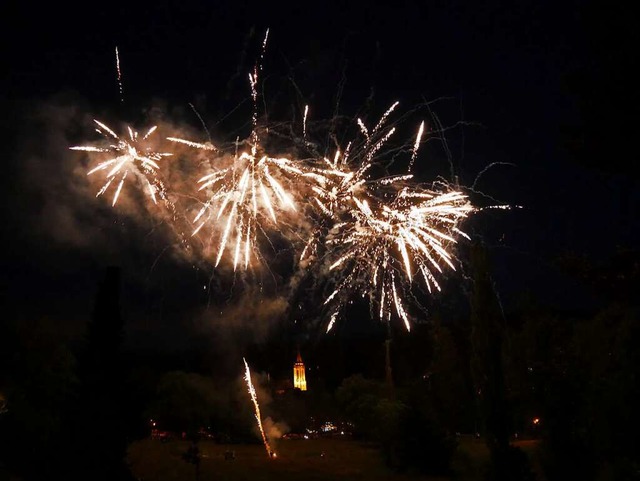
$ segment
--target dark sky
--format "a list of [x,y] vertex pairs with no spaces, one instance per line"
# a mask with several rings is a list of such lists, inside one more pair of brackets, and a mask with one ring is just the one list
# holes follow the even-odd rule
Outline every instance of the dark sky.
[[[521,1],[517,2],[417,1],[375,6],[375,2],[299,2],[294,6],[265,2],[185,2],[95,2],[67,8],[54,2],[36,8],[22,1],[3,17],[2,206],[3,219],[2,308],[12,318],[46,314],[60,323],[87,317],[100,273],[106,264],[120,264],[125,275],[125,314],[137,324],[137,342],[162,345],[191,342],[212,327],[211,319],[225,309],[215,307],[225,298],[211,293],[212,285],[238,293],[243,279],[229,280],[214,271],[171,259],[160,233],[162,226],[138,225],[104,204],[97,212],[81,208],[73,194],[82,180],[70,163],[69,142],[86,142],[81,136],[93,116],[131,123],[141,122],[153,107],[199,126],[188,104],[195,105],[214,136],[230,138],[247,123],[250,107],[247,75],[257,58],[266,27],[271,28],[262,73],[265,99],[273,116],[300,115],[300,106],[307,102],[315,119],[332,116],[340,80],[345,80],[340,112],[353,117],[367,102],[377,116],[397,99],[403,112],[424,100],[442,99],[431,106],[446,127],[468,122],[447,132],[450,157],[461,183],[470,187],[484,168],[499,161],[478,180],[476,188],[499,202],[523,207],[516,210],[479,213],[470,225],[471,233],[486,240],[495,262],[497,288],[508,301],[530,289],[545,303],[574,306],[584,301],[553,264],[554,257],[570,252],[605,260],[619,246],[638,247],[638,180],[632,173],[639,158],[631,146],[637,103],[636,51],[637,31],[622,9],[590,2]],[[449,175],[449,165],[441,160],[423,160],[417,175]],[[123,94],[121,99],[115,68],[115,46],[120,52]],[[251,306],[262,314],[278,306]],[[235,304],[223,312],[233,323]],[[480,195],[477,202],[494,202]]]

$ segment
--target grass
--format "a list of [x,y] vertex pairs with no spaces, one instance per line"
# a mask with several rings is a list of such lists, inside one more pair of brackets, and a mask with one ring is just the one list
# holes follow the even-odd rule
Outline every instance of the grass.
[[[200,469],[200,479],[239,481],[246,480],[276,480],[280,481],[297,480],[319,481],[326,480],[434,480],[438,478],[418,477],[393,473],[383,463],[377,449],[351,440],[333,439],[312,439],[308,440],[281,440],[274,446],[277,453],[277,459],[269,459],[263,445],[226,445],[205,441],[200,443],[202,458]],[[188,442],[176,440],[165,443],[156,440],[146,439],[132,444],[129,451],[129,459],[134,475],[145,481],[187,481],[195,478],[195,467],[182,459],[182,454],[188,449]],[[225,460],[224,453],[228,450],[235,451],[235,460]]]
[[[311,439],[307,440],[280,440],[274,447],[278,455],[277,459],[269,459],[262,444],[246,445],[227,445],[204,441],[199,444],[202,457],[200,468],[200,480],[225,480],[229,481],[258,480],[276,480],[280,481],[299,480],[319,481],[326,480],[446,481],[450,479],[394,473],[385,466],[377,449],[371,446],[348,439]],[[134,475],[144,481],[184,481],[195,480],[195,467],[182,459],[182,455],[190,444],[179,439],[164,443],[157,440],[146,439],[132,444],[129,451],[129,460]],[[471,439],[461,439],[454,461],[455,481],[475,481],[480,480],[489,455],[487,448],[481,440]],[[532,442],[522,447],[530,456],[536,447]],[[224,460],[227,449],[235,452],[235,460]]]

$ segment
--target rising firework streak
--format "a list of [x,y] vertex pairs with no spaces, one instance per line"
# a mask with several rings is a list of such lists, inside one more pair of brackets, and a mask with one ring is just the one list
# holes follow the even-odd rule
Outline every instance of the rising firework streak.
[[261,436],[266,450],[269,457],[274,458],[276,457],[276,453],[271,448],[269,444],[262,425],[260,410],[259,405],[257,399],[256,392],[251,380],[251,375],[249,367],[245,359],[243,357],[243,361],[245,365],[245,376],[244,378],[247,383],[249,393],[253,402],[255,411],[255,415]]

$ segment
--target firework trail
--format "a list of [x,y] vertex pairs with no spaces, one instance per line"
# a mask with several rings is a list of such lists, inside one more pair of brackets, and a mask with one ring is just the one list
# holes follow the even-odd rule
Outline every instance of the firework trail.
[[121,72],[120,65],[120,59],[117,45],[115,48],[116,64],[117,78],[119,89],[120,97],[120,101],[122,102],[124,101],[123,94],[123,89]]
[[303,117],[303,139],[306,139],[306,124],[308,113],[308,105],[305,105],[305,107]]
[[[86,174],[91,175],[97,172],[106,171],[106,182],[98,192],[96,197],[105,193],[112,184],[117,184],[112,201],[112,206],[116,205],[125,180],[129,174],[136,177],[146,188],[149,196],[156,205],[158,196],[167,203],[169,202],[163,182],[157,176],[160,167],[158,163],[163,157],[171,156],[171,153],[162,153],[154,152],[147,148],[142,147],[141,143],[149,138],[156,131],[156,126],[151,127],[145,135],[141,136],[130,127],[127,127],[129,138],[125,139],[118,136],[114,131],[104,124],[94,119],[98,127],[96,131],[110,141],[109,145],[103,147],[89,146],[78,146],[70,147],[71,150],[111,154],[116,156],[99,163]],[[118,178],[119,182],[114,183]]]
[[255,415],[257,422],[265,448],[269,457],[276,457],[276,453],[271,448],[266,437],[262,424],[260,410],[259,405],[257,399],[256,392],[251,380],[251,375],[249,367],[245,359],[243,357],[243,361],[245,365],[245,376],[244,378],[247,384],[249,393],[253,402],[255,411]]

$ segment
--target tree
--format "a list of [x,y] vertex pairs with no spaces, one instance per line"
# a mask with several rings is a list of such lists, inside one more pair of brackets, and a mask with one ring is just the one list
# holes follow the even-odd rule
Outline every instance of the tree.
[[354,425],[354,434],[361,439],[377,444],[388,466],[399,471],[417,471],[423,474],[440,475],[451,474],[451,461],[456,445],[454,438],[443,429],[433,408],[432,403],[423,385],[417,384],[408,385],[401,389],[389,390],[386,382],[369,380],[358,374],[346,379],[336,392],[336,399],[344,411],[345,415]]
[[473,276],[473,286],[471,302],[471,325],[472,371],[476,392],[479,415],[482,425],[482,431],[491,455],[491,461],[488,473],[489,478],[504,481],[530,478],[531,474],[526,457],[518,450],[509,445],[509,436],[510,430],[503,361],[503,348],[506,325],[501,305],[492,281],[487,250],[482,244],[477,242],[472,246],[471,257]]
[[47,318],[17,322],[7,333],[6,340],[12,344],[8,361],[10,372],[6,380],[6,411],[3,415],[0,408],[0,448],[3,460],[11,470],[25,479],[39,479],[59,472],[61,465],[69,459],[64,451],[65,407],[71,398],[77,382],[74,370],[76,361],[67,344],[68,340],[64,330]]
[[347,419],[353,423],[353,434],[357,437],[370,440],[376,440],[376,430],[378,429],[377,414],[376,409],[380,401],[385,398],[388,393],[386,385],[377,381],[369,380],[358,374],[346,378],[336,392],[336,399],[343,410]]
[[80,387],[74,410],[71,414],[72,441],[77,457],[71,464],[69,476],[76,479],[87,479],[116,481],[132,479],[125,460],[128,446],[126,371],[123,357],[122,346],[124,322],[120,310],[120,293],[121,273],[118,267],[108,267],[99,285],[95,300],[92,318],[88,325],[85,342],[79,358],[78,368]]
[[589,298],[596,301],[588,310],[577,315],[545,315],[529,319],[527,329],[534,333],[531,352],[532,360],[527,362],[533,367],[538,402],[542,409],[543,461],[546,477],[551,480],[561,480],[569,478],[626,480],[638,479],[640,454],[635,438],[640,427],[640,415],[635,406],[640,395],[640,333],[638,297],[639,265],[638,249],[619,249],[603,262],[572,255],[563,256],[559,263],[579,284],[593,288]]
[[436,319],[432,331],[434,349],[433,358],[428,371],[423,376],[422,381],[428,388],[432,402],[443,425],[456,432],[474,432],[476,419],[472,384],[468,379],[469,364],[467,359],[463,356],[462,347],[457,343],[451,328],[445,326]]
[[195,435],[200,428],[207,427],[214,421],[215,414],[220,411],[220,403],[215,389],[210,379],[195,373],[188,373],[181,371],[172,371],[167,373],[161,378],[156,391],[156,397],[149,409],[149,416],[155,420],[162,429],[177,432],[186,432],[190,437]]

